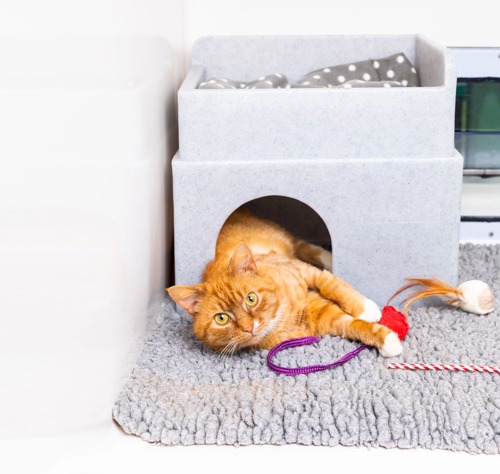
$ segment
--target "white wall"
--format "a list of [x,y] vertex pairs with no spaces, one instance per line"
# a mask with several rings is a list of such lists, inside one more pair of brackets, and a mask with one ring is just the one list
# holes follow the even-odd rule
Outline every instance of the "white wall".
[[197,37],[210,34],[300,34],[399,33],[423,33],[448,46],[500,46],[500,31],[495,6],[496,0],[456,1],[422,0],[415,2],[396,0],[245,0],[16,0],[0,0],[0,35],[12,33],[115,34],[134,33],[158,35],[165,37],[170,43],[177,57],[177,79],[182,79],[186,67],[191,44]]
[[495,1],[481,0],[473,2],[461,0],[450,2],[435,0],[423,0],[411,2],[407,0],[342,0],[253,0],[249,2],[225,0],[190,0],[185,3],[185,37],[187,44],[198,36],[208,34],[299,34],[408,33],[420,33],[428,35],[448,46],[463,45],[483,45],[498,46],[500,42],[498,20],[493,13]]
[[2,35],[13,34],[92,34],[101,35],[112,34],[146,34],[163,36],[168,40],[178,60],[177,77],[183,74],[183,65],[181,59],[183,55],[183,0],[0,0],[0,41]]

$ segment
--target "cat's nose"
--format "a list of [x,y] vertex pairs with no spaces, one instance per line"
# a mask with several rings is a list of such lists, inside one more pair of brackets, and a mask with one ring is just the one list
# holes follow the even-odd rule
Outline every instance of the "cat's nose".
[[245,327],[242,327],[242,330],[251,334],[254,335],[253,331],[254,329],[254,324],[252,323]]

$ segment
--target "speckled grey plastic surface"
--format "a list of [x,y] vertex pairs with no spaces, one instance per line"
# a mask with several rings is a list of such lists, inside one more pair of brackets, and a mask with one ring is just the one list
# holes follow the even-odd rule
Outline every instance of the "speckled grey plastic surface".
[[[339,36],[269,36],[205,37],[197,40],[192,49],[192,66],[178,93],[180,154],[184,160],[218,160],[330,159],[379,157],[444,157],[453,155],[453,139],[456,74],[453,56],[447,49],[420,35],[374,35],[368,36],[343,35]],[[207,90],[196,89],[199,83],[213,76],[227,77],[246,82],[272,73],[282,73],[293,83],[309,72],[325,67],[387,56],[402,51],[418,69],[422,87],[412,88],[301,89]]]
[[[498,454],[500,450],[500,374],[479,373],[407,371],[386,369],[387,359],[380,357],[375,350],[366,350],[346,364],[332,370],[294,377],[276,374],[268,369],[266,363],[267,351],[255,351],[238,354],[227,360],[201,345],[193,336],[190,315],[175,313],[173,303],[161,294],[150,309],[151,327],[140,359],[118,397],[113,410],[113,417],[125,432],[141,437],[145,441],[167,445],[189,445],[222,444],[230,445],[295,444],[443,449],[476,453]],[[495,311],[488,316],[477,316],[446,306],[410,310],[410,330],[405,340],[403,355],[391,361],[499,365],[500,361],[500,246],[481,246],[465,245],[460,252],[460,280],[481,279],[489,283],[497,300]],[[359,345],[333,336],[326,336],[317,344],[295,348],[279,353],[274,360],[279,365],[291,367],[331,362]]]
[[435,276],[454,284],[457,280],[462,169],[462,157],[458,153],[450,157],[421,159],[411,158],[389,159],[377,158],[350,160],[330,160],[216,161],[195,161],[181,159],[178,154],[173,160],[174,220],[176,284],[195,284],[200,282],[205,265],[214,257],[217,236],[222,225],[231,212],[247,202],[262,196],[280,195],[298,199],[316,211],[326,224],[331,237],[334,273],[348,282],[380,305],[385,304],[395,288],[401,286],[404,278],[412,276],[428,277]]

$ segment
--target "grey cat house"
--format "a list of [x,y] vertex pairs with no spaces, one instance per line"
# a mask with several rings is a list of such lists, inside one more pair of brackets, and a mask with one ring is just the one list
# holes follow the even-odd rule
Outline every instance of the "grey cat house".
[[[178,93],[179,133],[179,150],[173,161],[175,272],[176,284],[186,285],[200,283],[205,265],[213,258],[218,234],[227,217],[237,208],[261,198],[279,196],[299,201],[313,210],[327,229],[333,256],[333,272],[382,306],[403,283],[405,277],[439,277],[452,284],[457,284],[461,188],[463,159],[454,146],[454,117],[456,74],[453,57],[447,49],[420,35],[395,35],[343,36],[207,37],[199,39],[192,47],[192,65]],[[216,76],[248,81],[278,71],[293,82],[314,69],[391,55],[402,51],[419,72],[420,87],[331,89],[317,88],[204,90],[197,88],[201,82]],[[299,212],[277,210],[296,224],[310,227],[310,219]]]

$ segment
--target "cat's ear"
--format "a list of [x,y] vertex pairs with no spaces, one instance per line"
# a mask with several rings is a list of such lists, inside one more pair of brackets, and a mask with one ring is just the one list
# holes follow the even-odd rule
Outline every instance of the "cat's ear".
[[247,244],[245,242],[241,242],[236,249],[231,259],[230,264],[230,270],[234,273],[256,272],[257,268],[251,251]]
[[187,312],[194,316],[196,311],[196,307],[199,301],[204,294],[204,289],[202,285],[198,285],[196,286],[173,286],[166,289],[166,290],[174,301]]

